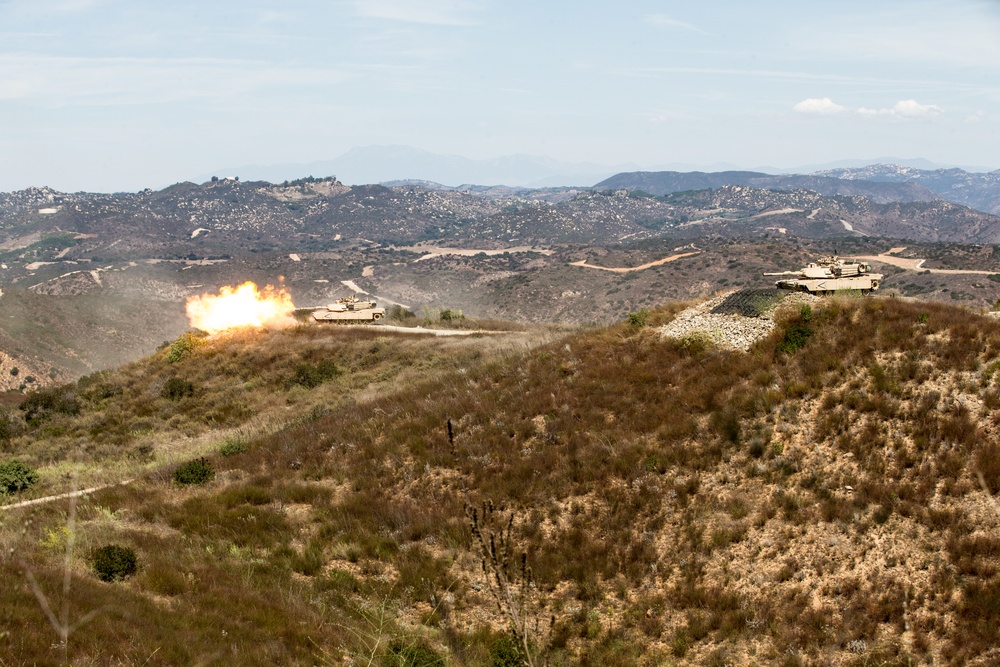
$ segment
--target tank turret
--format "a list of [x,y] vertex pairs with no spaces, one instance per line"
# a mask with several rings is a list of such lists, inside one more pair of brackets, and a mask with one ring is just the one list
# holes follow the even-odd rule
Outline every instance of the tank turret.
[[797,271],[765,273],[764,275],[785,278],[774,283],[780,289],[809,292],[815,294],[824,294],[842,290],[857,290],[865,294],[878,290],[884,275],[872,272],[869,264],[849,259],[842,259],[836,256],[830,256],[810,263]]

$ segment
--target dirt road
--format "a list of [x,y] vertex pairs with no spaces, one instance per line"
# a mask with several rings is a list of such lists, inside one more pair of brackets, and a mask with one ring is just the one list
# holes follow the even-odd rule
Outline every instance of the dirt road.
[[675,261],[682,258],[700,254],[703,251],[695,251],[691,252],[677,254],[658,260],[635,267],[626,267],[622,268],[612,267],[607,267],[589,264],[584,260],[570,263],[571,266],[575,266],[618,273],[625,273],[643,270]]
[[129,479],[124,481],[115,483],[98,486],[66,493],[58,494],[34,499],[6,505],[0,505],[0,511],[15,509],[42,504],[62,499],[74,498],[81,497],[100,490],[116,486],[130,484],[133,480]]
[[927,271],[933,274],[948,274],[959,275],[963,274],[972,275],[993,275],[999,273],[995,271],[975,270],[945,269],[928,269],[923,267],[926,259],[906,258],[898,257],[887,254],[880,254],[872,256],[858,256],[854,259],[865,261],[878,262],[913,271]]

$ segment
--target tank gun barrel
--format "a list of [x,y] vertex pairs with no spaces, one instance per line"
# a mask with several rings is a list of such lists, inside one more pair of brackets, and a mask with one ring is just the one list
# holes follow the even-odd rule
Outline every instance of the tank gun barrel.
[[786,271],[782,272],[769,272],[763,273],[763,276],[792,277],[798,277],[804,274],[800,271]]

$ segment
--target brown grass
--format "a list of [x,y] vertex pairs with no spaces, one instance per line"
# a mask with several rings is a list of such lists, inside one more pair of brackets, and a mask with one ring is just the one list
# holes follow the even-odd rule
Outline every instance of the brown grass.
[[[136,488],[112,488],[95,495],[81,511],[81,547],[111,538],[137,549],[140,573],[124,585],[98,584],[80,567],[74,570],[81,603],[108,603],[132,614],[128,623],[96,620],[91,636],[78,645],[79,663],[143,662],[137,647],[163,647],[150,664],[192,663],[218,652],[247,664],[329,662],[358,650],[343,627],[364,627],[364,612],[389,599],[391,619],[385,634],[444,655],[450,664],[483,659],[505,622],[482,589],[463,507],[490,499],[518,516],[511,531],[536,580],[534,594],[553,617],[552,633],[539,648],[552,664],[651,664],[670,658],[685,664],[894,664],[909,657],[959,665],[984,656],[998,639],[996,514],[982,509],[973,469],[977,465],[991,485],[997,431],[976,402],[996,387],[980,380],[1000,352],[998,326],[957,308],[876,300],[829,302],[806,319],[794,314],[781,325],[811,327],[809,340],[793,354],[779,350],[783,329],[746,354],[689,348],[661,340],[653,329],[622,326],[574,334],[552,344],[502,356],[478,352],[474,345],[418,339],[399,347],[368,332],[348,333],[333,344],[307,331],[261,346],[250,339],[210,345],[162,371],[179,374],[196,386],[195,395],[158,407],[191,423],[203,418],[195,405],[184,414],[182,403],[205,391],[203,404],[216,411],[231,401],[212,387],[254,382],[264,395],[250,399],[316,407],[321,397],[334,399],[319,412],[293,412],[299,419],[272,434],[246,437],[246,451],[210,459],[218,477],[203,488],[181,489],[171,485],[167,471],[151,473]],[[0,597],[6,610],[23,614],[10,622],[4,659],[16,664],[46,651],[38,615],[25,591],[13,584]],[[58,582],[58,563],[43,545],[46,532],[62,520],[52,508],[34,509],[34,522],[21,533],[8,524],[3,537],[37,567],[42,586]],[[311,390],[283,384],[296,365],[334,358],[344,375]],[[397,390],[357,394],[358,387],[396,379]],[[118,378],[126,388],[143,386],[139,365]],[[907,636],[904,603],[916,630]]]

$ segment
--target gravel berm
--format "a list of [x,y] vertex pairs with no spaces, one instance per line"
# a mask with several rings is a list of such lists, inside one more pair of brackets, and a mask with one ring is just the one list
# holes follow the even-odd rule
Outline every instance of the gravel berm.
[[774,289],[745,289],[728,292],[682,312],[672,321],[660,329],[662,336],[681,339],[694,335],[704,336],[720,347],[746,351],[757,341],[769,334],[775,326],[773,316],[778,309],[786,307],[796,307],[801,304],[811,304],[821,301],[821,297],[803,292],[791,292]]

